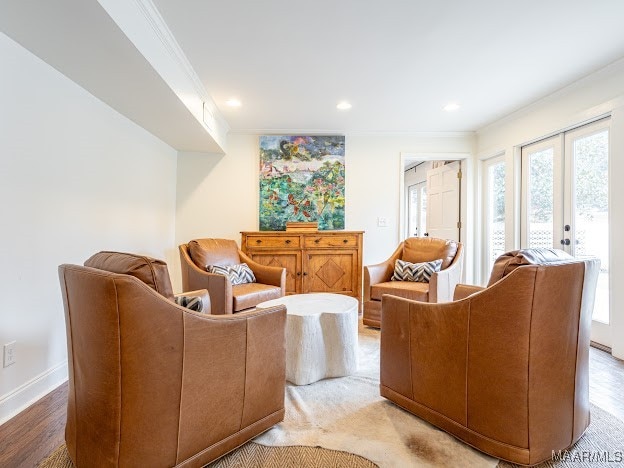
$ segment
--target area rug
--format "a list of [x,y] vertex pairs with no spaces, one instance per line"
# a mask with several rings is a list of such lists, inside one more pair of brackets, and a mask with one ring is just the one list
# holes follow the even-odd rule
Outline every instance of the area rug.
[[[346,468],[376,468],[375,464],[354,454],[315,447],[290,446],[286,447],[269,447],[250,442],[207,466],[211,468],[232,468],[236,467],[265,468],[278,468],[323,467]],[[64,444],[38,466],[41,468],[75,468],[70,459]]]
[[[210,465],[219,468],[242,467],[371,467],[438,467],[442,466],[511,468],[516,466],[482,454],[445,433],[405,411],[379,396],[379,331],[363,327],[360,323],[358,372],[353,376],[324,380],[305,386],[286,385],[286,415],[284,421],[240,448]],[[559,459],[543,463],[539,468],[592,468],[624,466],[624,422],[592,404],[592,422],[585,436],[573,447],[558,454]],[[42,468],[73,468],[64,446],[42,463]]]
[[286,385],[286,416],[283,422],[253,440],[257,443],[270,446],[284,446],[293,445],[316,446],[353,453],[363,457],[382,467],[437,467],[441,466],[474,467],[496,467],[498,460],[483,454],[460,442],[455,438],[401,409],[379,395],[379,330],[363,327],[360,321],[358,371],[353,376],[322,380],[306,386]]

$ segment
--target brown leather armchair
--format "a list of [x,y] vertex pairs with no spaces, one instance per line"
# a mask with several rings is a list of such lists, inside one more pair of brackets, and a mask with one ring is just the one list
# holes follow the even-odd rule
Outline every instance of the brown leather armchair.
[[[463,264],[463,247],[461,243],[456,241],[427,237],[411,237],[402,242],[394,252],[389,259],[379,264],[364,267],[364,295],[363,324],[374,327],[381,327],[381,300],[384,293],[415,300],[426,302],[446,302],[452,300],[454,287],[461,279]],[[412,263],[428,262],[438,259],[443,259],[441,271],[433,274],[429,283],[405,281],[391,281],[397,258]]]
[[104,257],[96,255],[87,262],[90,266],[60,265],[59,272],[66,319],[69,369],[69,392],[67,412],[66,445],[74,466],[123,467],[141,466],[160,467],[171,466],[200,467],[216,459],[282,420],[284,415],[285,354],[284,337],[286,313],[283,306],[230,316],[217,316],[202,314],[180,307],[162,295],[171,289],[165,268],[141,257],[130,258],[109,254]]
[[595,291],[600,264],[598,260],[574,261],[530,264],[541,257],[521,251],[506,254],[497,261],[494,272],[505,272],[493,284],[458,301],[440,304],[431,304],[385,295],[382,301],[381,354],[381,394],[403,408],[486,453],[516,463],[533,465],[550,459],[553,451],[566,449],[582,436],[590,422],[588,384],[589,336]]
[[[262,302],[285,296],[286,268],[265,266],[255,262],[241,251],[234,240],[220,239],[197,239],[179,246],[183,289],[189,290],[206,288],[210,294],[212,305],[212,314],[229,314],[253,307]],[[253,272],[257,282],[236,285],[232,285],[227,276],[206,272],[206,265],[213,265],[227,266],[246,262]]]

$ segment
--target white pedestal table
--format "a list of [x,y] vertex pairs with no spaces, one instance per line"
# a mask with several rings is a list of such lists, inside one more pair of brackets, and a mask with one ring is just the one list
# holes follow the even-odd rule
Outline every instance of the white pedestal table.
[[306,385],[326,378],[347,376],[353,374],[357,369],[358,339],[358,302],[354,297],[329,293],[309,293],[291,295],[257,304],[257,308],[265,308],[280,304],[286,305],[287,311],[286,340],[286,379],[296,385]]

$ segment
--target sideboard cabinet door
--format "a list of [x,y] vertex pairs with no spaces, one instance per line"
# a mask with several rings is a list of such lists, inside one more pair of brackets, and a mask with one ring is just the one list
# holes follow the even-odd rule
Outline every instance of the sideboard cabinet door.
[[254,231],[252,232],[243,232],[241,242],[242,250],[255,261],[261,264],[286,268],[287,272],[286,294],[294,294],[316,292],[326,292],[344,294],[355,297],[361,302],[362,286],[362,265],[363,231],[315,231],[305,232],[277,231]]

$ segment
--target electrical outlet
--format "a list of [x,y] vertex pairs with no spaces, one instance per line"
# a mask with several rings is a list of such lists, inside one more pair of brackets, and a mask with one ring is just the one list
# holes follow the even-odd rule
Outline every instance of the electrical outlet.
[[378,217],[377,222],[378,227],[388,227],[388,221],[386,217]]
[[16,361],[15,347],[16,341],[11,342],[4,345],[3,363],[3,367],[7,367],[15,363]]

